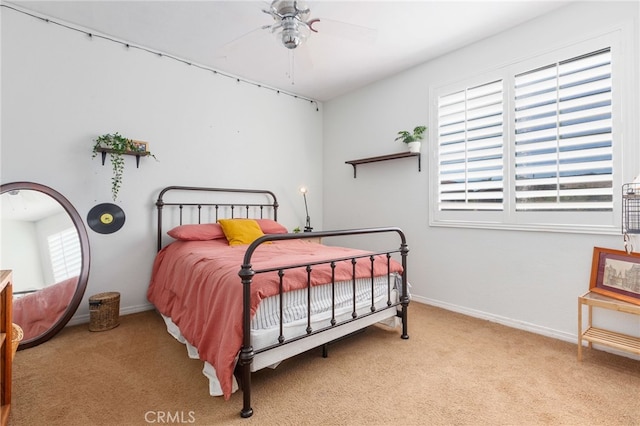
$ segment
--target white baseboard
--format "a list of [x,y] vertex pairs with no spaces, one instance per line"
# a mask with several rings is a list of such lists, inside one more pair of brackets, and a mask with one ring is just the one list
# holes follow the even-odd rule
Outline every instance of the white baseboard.
[[[126,307],[121,307],[119,311],[120,315],[122,316],[155,309],[153,305],[149,303],[141,305]],[[67,325],[69,326],[82,324],[90,322],[90,314],[85,314],[81,315],[76,315],[71,318]]]
[[[574,334],[552,329],[534,324],[488,313],[452,304],[414,295],[411,295],[411,301],[426,304],[472,317],[486,320],[504,325],[510,327],[542,335],[571,343],[577,344],[577,334]],[[597,345],[593,345],[596,349],[633,359],[640,360],[639,356],[605,346]],[[585,347],[588,342],[584,342]]]
[[[552,329],[534,324],[488,313],[452,304],[418,296],[412,294],[411,301],[437,307],[472,317],[486,320],[504,325],[510,327],[542,335],[571,343],[577,343],[577,335]],[[126,307],[120,309],[120,315],[127,315],[155,309],[153,305],[149,303],[148,304]],[[640,360],[640,357],[621,351],[616,350],[612,348],[597,346],[597,349],[634,359]],[[90,319],[89,314],[73,316],[68,325],[76,325],[89,323]]]

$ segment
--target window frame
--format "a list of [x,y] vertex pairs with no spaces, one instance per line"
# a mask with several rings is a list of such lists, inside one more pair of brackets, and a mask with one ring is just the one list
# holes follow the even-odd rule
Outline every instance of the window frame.
[[[604,34],[521,59],[481,73],[452,82],[431,86],[429,90],[430,107],[429,154],[429,201],[429,226],[436,226],[493,229],[501,229],[606,234],[620,234],[621,227],[622,184],[633,180],[633,169],[637,167],[638,147],[634,146],[630,121],[623,118],[639,116],[630,99],[631,90],[620,90],[626,87],[637,87],[633,80],[633,61],[638,57],[628,52],[623,54],[622,30],[618,29]],[[585,212],[567,211],[537,212],[515,210],[515,76],[525,72],[599,50],[605,48],[611,48],[613,69],[612,78],[613,210],[605,212]],[[503,149],[504,169],[504,211],[440,211],[439,206],[438,97],[499,79],[503,79],[503,121],[504,143]]]

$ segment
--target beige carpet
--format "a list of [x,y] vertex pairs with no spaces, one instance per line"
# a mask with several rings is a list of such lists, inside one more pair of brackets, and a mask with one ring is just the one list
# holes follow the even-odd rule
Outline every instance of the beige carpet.
[[161,318],[153,311],[121,317],[121,326],[105,332],[89,332],[86,325],[67,328],[50,341],[37,347],[18,352],[15,357],[11,425],[146,425],[150,424],[241,425],[594,425],[640,425],[640,361],[586,348],[582,363],[576,360],[576,345],[547,338],[413,302],[410,306],[409,340],[399,339],[399,331],[376,327],[330,346],[329,358],[323,359],[319,348],[285,362],[274,370],[267,369],[254,374],[253,401],[254,415],[249,419],[241,419],[242,393],[238,392],[228,401],[208,395],[201,361],[188,359],[185,348],[167,334]]

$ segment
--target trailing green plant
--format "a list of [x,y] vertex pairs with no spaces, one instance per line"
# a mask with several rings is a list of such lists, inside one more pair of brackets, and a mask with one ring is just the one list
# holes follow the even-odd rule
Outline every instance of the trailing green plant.
[[[106,153],[110,156],[110,160],[113,170],[113,175],[111,179],[112,183],[112,197],[115,202],[122,183],[124,168],[124,161],[123,154],[133,152],[139,152],[132,140],[124,137],[117,132],[112,134],[105,134],[98,137],[94,140],[92,159],[102,152],[101,149],[107,149]],[[149,155],[155,159],[154,155],[149,153],[144,155]]]
[[395,141],[401,140],[403,143],[407,143],[420,141],[423,139],[425,131],[427,130],[427,126],[418,126],[413,129],[413,132],[406,131],[402,131],[398,132],[398,137],[396,137]]

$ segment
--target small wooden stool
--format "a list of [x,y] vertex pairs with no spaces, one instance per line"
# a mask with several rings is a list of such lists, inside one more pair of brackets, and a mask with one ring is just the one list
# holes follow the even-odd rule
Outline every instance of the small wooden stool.
[[117,327],[119,324],[119,315],[120,293],[116,292],[107,292],[94,295],[89,298],[90,316],[89,331],[105,331]]

